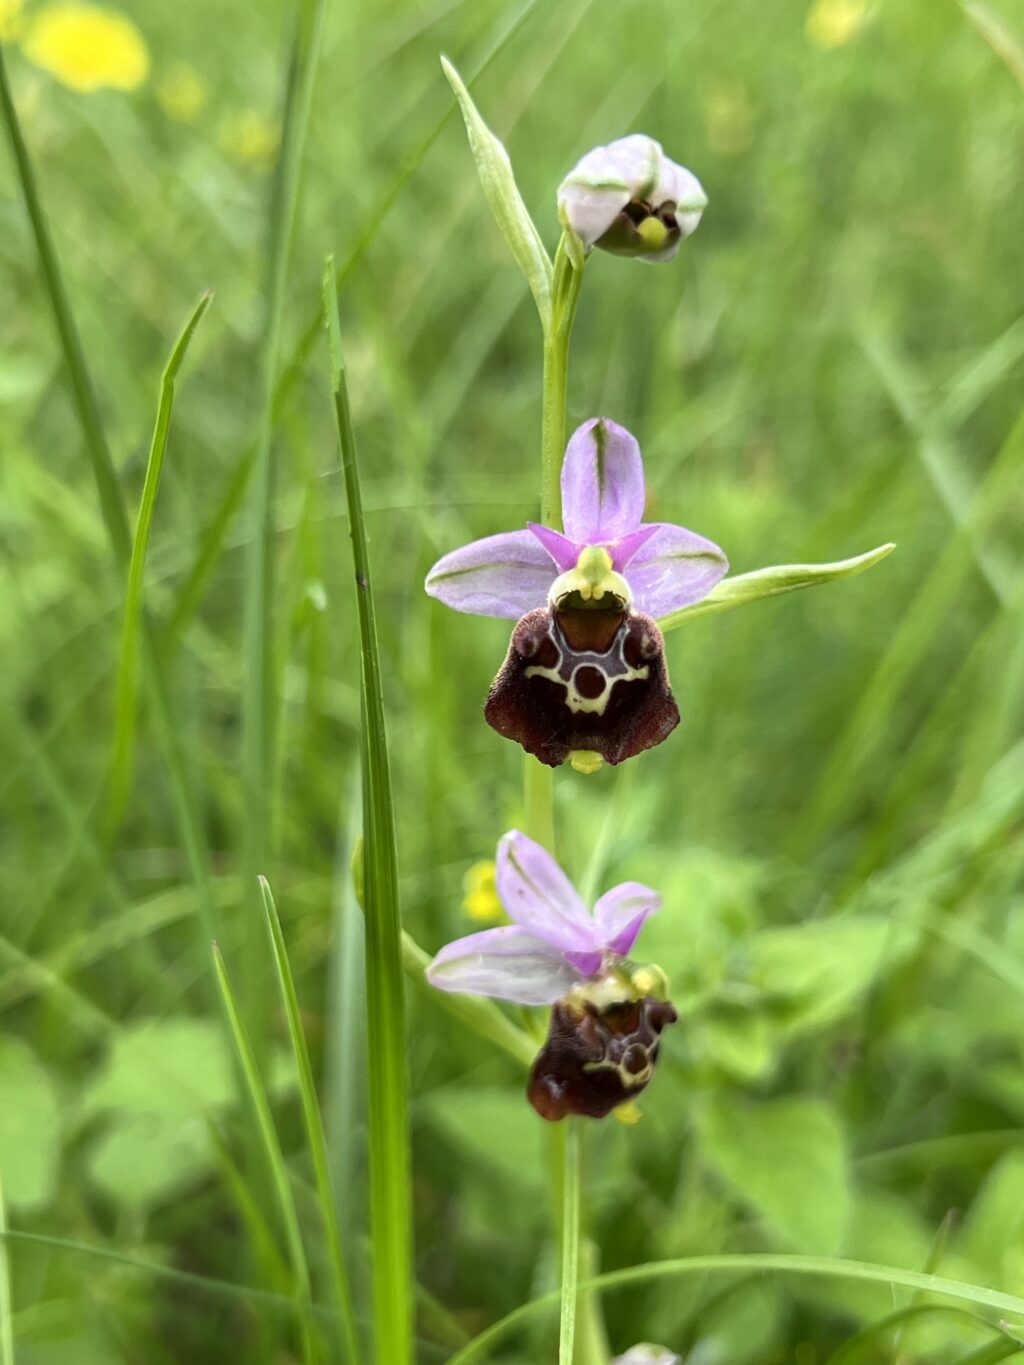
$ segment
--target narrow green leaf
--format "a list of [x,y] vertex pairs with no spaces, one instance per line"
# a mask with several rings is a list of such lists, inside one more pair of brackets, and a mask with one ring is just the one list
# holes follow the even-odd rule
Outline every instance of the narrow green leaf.
[[[247,551],[243,623],[242,744],[241,765],[246,815],[243,825],[243,884],[246,896],[238,910],[244,922],[249,923],[249,888],[255,889],[273,849],[272,820],[279,682],[275,646],[275,609],[274,502],[278,477],[274,452],[275,388],[280,362],[290,256],[296,218],[300,175],[327,0],[294,0],[294,34],[289,59],[281,142],[268,207],[266,272],[260,393],[248,511],[250,534]],[[258,934],[244,934],[243,1001],[258,1055],[261,1051],[261,960]]]
[[822,564],[806,564],[775,566],[724,579],[700,602],[681,609],[660,620],[659,625],[663,633],[698,618],[731,610],[761,599],[815,586],[862,573],[888,556],[896,546],[892,542],[860,555],[846,560]]
[[538,231],[523,202],[506,149],[484,122],[458,72],[447,58],[441,57],[442,67],[459,103],[480,180],[491,211],[533,294],[543,327],[548,330],[552,314],[551,291],[553,267]]
[[361,643],[364,903],[366,931],[367,1046],[368,1050],[368,1131],[375,1343],[377,1365],[411,1365],[413,1358],[412,1315],[412,1238],[410,1152],[401,928],[398,893],[397,850],[375,609],[354,439],[342,351],[333,260],[328,260],[324,280],[324,298],[335,410],[348,509]]
[[963,7],[967,16],[998,57],[1002,60],[1024,90],[1024,38],[1013,29],[1005,18],[982,0],[965,0]]
[[[579,1282],[580,1292],[609,1290],[687,1275],[766,1272],[886,1284],[937,1294],[986,1307],[999,1314],[1024,1315],[1024,1298],[995,1290],[922,1272],[845,1259],[783,1254],[739,1253],[690,1257],[647,1263],[614,1271]],[[552,1291],[521,1306],[489,1327],[464,1348],[449,1358],[448,1365],[463,1365],[485,1358],[490,1346],[536,1315],[550,1312],[561,1303],[561,1291]]]
[[0,1173],[0,1365],[15,1365],[13,1322],[13,1307],[11,1291],[10,1259],[8,1250],[6,1209],[1,1172]]
[[311,1301],[311,1283],[290,1181],[265,1086],[259,1072],[256,1057],[244,1026],[223,958],[218,946],[213,944],[213,958],[216,977],[233,1039],[244,1084],[255,1118],[264,1153],[270,1172],[284,1229],[287,1252],[295,1282],[297,1304],[303,1316],[302,1337],[303,1363],[309,1365],[316,1359],[315,1338],[309,1319]]
[[[0,108],[14,156],[21,192],[32,228],[43,279],[57,331],[77,413],[115,563],[122,572],[130,565],[131,537],[125,507],[75,320],[69,303],[60,266],[13,101],[0,44]],[[169,690],[151,623],[142,611],[142,638],[146,653],[147,677],[154,704],[154,725],[166,768],[190,871],[199,893],[201,930],[207,943],[214,933],[209,858],[200,811],[192,787],[180,730],[173,714]]]
[[282,929],[269,883],[261,876],[260,883],[264,909],[292,1046],[298,1072],[300,1094],[304,1119],[314,1170],[316,1186],[325,1227],[336,1307],[341,1325],[345,1357],[354,1365],[358,1364],[359,1354],[349,1279],[339,1233],[336,1199],[330,1169],[326,1139],[311,1062],[302,1026],[299,1002]]
[[191,340],[212,298],[212,291],[207,291],[201,297],[177,340],[163,373],[157,415],[150,447],[136,532],[131,552],[116,693],[115,738],[110,787],[110,826],[115,826],[120,819],[130,789],[136,728],[138,677],[138,645],[146,555],[169,435],[176,379]]

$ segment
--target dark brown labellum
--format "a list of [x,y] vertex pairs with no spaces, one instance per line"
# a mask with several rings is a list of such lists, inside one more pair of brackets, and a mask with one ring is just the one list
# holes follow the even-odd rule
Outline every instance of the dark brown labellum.
[[639,612],[547,609],[532,610],[517,623],[503,667],[491,688],[484,717],[499,734],[516,741],[547,766],[559,766],[576,750],[592,750],[613,766],[663,741],[679,722],[679,713],[669,685],[662,636],[653,618]]
[[614,1005],[601,1010],[589,1001],[563,1000],[554,1005],[547,1042],[534,1063],[527,1092],[532,1106],[544,1119],[556,1121],[571,1114],[602,1118],[618,1105],[636,1097],[649,1084],[657,1060],[662,1029],[678,1020],[677,1012],[669,1002],[650,997]]

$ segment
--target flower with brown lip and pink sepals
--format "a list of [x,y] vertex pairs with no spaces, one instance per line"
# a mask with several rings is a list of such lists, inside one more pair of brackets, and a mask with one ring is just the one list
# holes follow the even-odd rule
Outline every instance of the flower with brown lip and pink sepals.
[[661,906],[661,896],[643,884],[628,881],[607,891],[590,911],[550,852],[518,831],[508,832],[498,844],[495,879],[499,898],[513,923],[464,936],[440,949],[426,971],[428,981],[444,991],[490,996],[525,1006],[554,1005],[548,1040],[533,1065],[528,1093],[531,1103],[543,1117],[553,1121],[574,1113],[599,1118],[639,1094],[652,1078],[663,1028],[676,1021],[677,1013],[665,997],[665,979],[660,970],[626,961],[647,918]]
[[553,767],[582,751],[614,764],[664,740],[680,719],[669,685],[657,619],[703,599],[728,572],[728,560],[718,545],[681,525],[643,520],[646,491],[642,458],[634,436],[606,417],[582,423],[568,443],[561,473],[564,531],[529,522],[526,529],[484,537],[442,557],[426,577],[426,592],[457,611],[514,619],[518,622],[504,666],[492,688],[484,714],[493,727]]

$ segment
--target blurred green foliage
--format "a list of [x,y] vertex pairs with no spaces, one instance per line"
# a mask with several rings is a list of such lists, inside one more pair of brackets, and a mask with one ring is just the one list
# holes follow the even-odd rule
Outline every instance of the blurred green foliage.
[[[473,95],[510,150],[525,199],[553,246],[555,184],[587,147],[637,129],[699,174],[711,200],[699,231],[670,268],[596,257],[588,268],[572,356],[570,420],[606,413],[635,431],[645,452],[652,513],[711,535],[741,573],[771,563],[838,559],[894,539],[898,552],[863,577],[688,625],[667,639],[684,724],[670,742],[620,771],[556,781],[562,861],[594,889],[634,876],[666,894],[640,946],[669,972],[681,1017],[635,1127],[608,1121],[587,1133],[587,1229],[604,1267],[729,1249],[834,1253],[1020,1292],[1024,1275],[1024,535],[1022,91],[965,10],[946,0],[881,0],[830,47],[803,0],[556,0],[353,1],[328,7],[283,325],[288,389],[277,414],[275,657],[282,693],[273,882],[325,1097],[351,1271],[365,1291],[359,917],[349,886],[359,723],[358,635],[318,294],[324,252],[335,253],[381,626],[406,926],[429,951],[468,927],[461,878],[520,817],[520,754],[487,729],[479,711],[509,628],[448,613],[421,593],[423,574],[441,552],[537,513],[540,339],[528,294],[489,217],[436,55],[446,50],[468,75],[500,44]],[[17,1365],[288,1359],[287,1285],[219,1024],[211,967],[150,716],[144,706],[129,812],[113,839],[104,825],[125,583],[114,571],[11,163],[0,158],[0,463],[2,811],[0,845],[0,1175],[10,1214]],[[266,1029],[286,1040],[257,900],[240,886],[240,849],[251,799],[238,774],[246,517],[227,513],[256,432],[270,178],[291,22],[287,4],[139,0],[130,7],[154,61],[135,93],[73,93],[8,48],[12,79],[134,525],[163,362],[201,290],[216,294],[181,376],[145,585],[213,859],[218,940],[230,967],[262,962]],[[430,1361],[555,1281],[545,1131],[524,1102],[518,1065],[413,990],[410,1015],[421,1359]],[[665,1340],[696,1365],[824,1365],[845,1340],[911,1299],[879,1286],[735,1276],[664,1281],[605,1296],[612,1347]],[[865,1337],[849,1360],[946,1365],[993,1339],[992,1327],[936,1308]],[[300,1212],[317,1244],[317,1215],[293,1074],[271,1051],[267,1062]],[[553,1358],[548,1320],[496,1354],[507,1363]],[[1022,0],[998,0],[1007,32],[1024,32]],[[254,1287],[212,1292],[190,1276]]]

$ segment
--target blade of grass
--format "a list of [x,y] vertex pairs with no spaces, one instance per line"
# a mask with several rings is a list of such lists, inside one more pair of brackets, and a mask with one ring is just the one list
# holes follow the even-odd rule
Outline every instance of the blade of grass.
[[[1001,1314],[1024,1315],[1024,1298],[984,1287],[929,1274],[859,1261],[787,1254],[737,1253],[665,1260],[624,1268],[579,1282],[579,1292],[606,1291],[685,1275],[758,1271],[876,1283],[939,1294],[988,1308]],[[489,1347],[536,1314],[549,1312],[561,1303],[561,1291],[553,1291],[529,1301],[486,1329],[468,1345],[449,1358],[448,1365],[464,1365],[484,1357]]]
[[134,1272],[208,1295],[261,1304],[292,1317],[302,1313],[322,1318],[329,1317],[325,1310],[307,1305],[297,1305],[293,1298],[266,1290],[181,1270],[161,1263],[145,1261],[107,1247],[89,1244],[44,1234],[9,1230],[0,1233],[0,1243],[21,1243],[105,1261]]
[[348,508],[361,641],[364,900],[366,935],[368,1082],[368,1117],[375,1349],[378,1365],[411,1365],[413,1357],[411,1304],[412,1242],[409,1139],[401,927],[398,894],[397,851],[375,610],[350,408],[345,377],[333,260],[328,261],[324,277],[324,297],[335,411]]
[[301,1102],[314,1170],[316,1185],[326,1232],[336,1306],[341,1326],[345,1356],[353,1365],[357,1365],[359,1353],[349,1280],[339,1233],[336,1198],[330,1168],[326,1139],[311,1062],[302,1027],[300,1008],[282,929],[269,883],[262,877],[260,883],[264,909],[292,1046],[298,1071]]
[[13,1306],[11,1288],[10,1257],[8,1251],[7,1236],[8,1232],[5,1200],[1,1172],[0,1175],[0,1365],[15,1365],[15,1359],[13,1325]]
[[[241,506],[257,458],[257,445],[254,441],[241,456],[229,478],[216,512],[204,532],[198,550],[182,586],[166,631],[168,642],[179,637],[201,600],[235,515]],[[339,289],[343,288],[376,238],[406,186],[418,171],[427,155],[456,111],[455,105],[450,105],[402,166],[387,189],[366,217],[366,224],[347,254],[338,274]],[[272,421],[276,421],[293,391],[322,327],[322,309],[318,305],[275,384]],[[528,0],[505,26],[473,71],[471,81],[482,75],[519,31],[540,0]]]
[[283,1226],[288,1257],[295,1283],[297,1305],[303,1317],[301,1332],[303,1363],[309,1365],[317,1359],[316,1342],[310,1321],[311,1283],[297,1213],[287,1169],[274,1122],[267,1092],[260,1074],[256,1057],[246,1031],[219,947],[214,943],[213,954],[215,974],[230,1027],[244,1084],[256,1122],[266,1161],[269,1168]]
[[[42,275],[58,335],[114,561],[119,571],[127,572],[131,555],[131,538],[127,516],[116,473],[99,414],[95,393],[64,285],[62,274],[11,94],[0,43],[0,108],[14,157],[21,193],[31,225]],[[198,803],[194,795],[180,732],[173,715],[166,676],[148,616],[141,611],[141,633],[147,661],[146,679],[152,690],[155,727],[192,876],[200,896],[200,920],[205,943],[214,936],[214,918],[210,887],[209,860]]]
[[212,298],[212,291],[206,291],[198,301],[177,340],[162,375],[158,408],[147,464],[136,531],[131,551],[116,691],[115,736],[109,798],[109,820],[111,828],[116,827],[124,810],[131,785],[136,724],[138,681],[138,640],[147,550],[170,429],[176,379],[193,336]]
[[[294,233],[301,165],[323,26],[325,0],[298,0],[285,96],[282,139],[270,198],[267,249],[267,272],[262,369],[262,397],[255,439],[254,484],[250,492],[249,516],[252,533],[249,542],[243,617],[242,748],[241,768],[246,809],[242,854],[244,899],[239,913],[247,919],[249,887],[254,889],[272,851],[272,817],[277,681],[274,654],[274,535],[273,512],[276,478],[273,444],[276,381],[279,364],[291,245]],[[262,1051],[261,960],[258,935],[250,932],[244,936],[243,1007],[257,1055]]]

